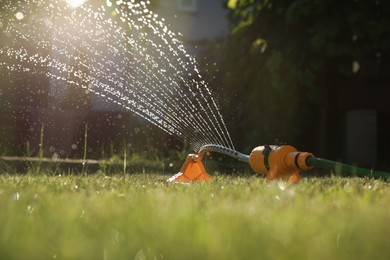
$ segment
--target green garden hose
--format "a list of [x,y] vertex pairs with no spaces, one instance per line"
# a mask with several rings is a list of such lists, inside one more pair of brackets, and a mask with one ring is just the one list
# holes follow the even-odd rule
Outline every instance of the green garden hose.
[[386,179],[390,178],[390,173],[379,171],[372,169],[367,169],[351,165],[333,161],[315,157],[309,157],[306,161],[307,165],[314,167],[328,170],[332,170],[336,175],[348,176],[369,177],[378,178],[382,178]]

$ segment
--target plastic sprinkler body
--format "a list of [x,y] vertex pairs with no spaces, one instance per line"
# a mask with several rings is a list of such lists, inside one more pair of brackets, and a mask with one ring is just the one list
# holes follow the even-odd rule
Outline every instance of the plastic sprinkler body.
[[308,170],[314,167],[307,165],[307,158],[315,156],[310,153],[297,151],[294,147],[287,145],[278,146],[276,145],[266,145],[254,148],[249,156],[249,163],[252,169],[257,173],[266,174],[268,179],[271,180],[277,179],[288,180],[291,182],[296,182],[300,179],[299,174],[299,170]]
[[189,154],[186,159],[186,160],[180,170],[180,172],[168,179],[168,182],[184,182],[195,181],[208,180],[212,178],[206,171],[205,167],[202,163],[202,157],[197,154]]
[[308,158],[315,157],[310,153],[297,151],[294,147],[287,145],[278,146],[276,145],[271,145],[259,146],[252,150],[251,154],[249,156],[238,152],[229,148],[217,145],[205,145],[200,149],[198,154],[189,154],[179,173],[175,175],[168,180],[170,182],[185,182],[201,180],[208,180],[212,178],[206,171],[205,167],[202,163],[202,159],[206,151],[218,152],[235,158],[243,162],[248,162],[253,170],[257,173],[265,174],[269,180],[273,180],[278,179],[287,180],[291,182],[296,182],[300,179],[299,174],[299,170],[308,170],[313,168],[312,166],[307,164]]

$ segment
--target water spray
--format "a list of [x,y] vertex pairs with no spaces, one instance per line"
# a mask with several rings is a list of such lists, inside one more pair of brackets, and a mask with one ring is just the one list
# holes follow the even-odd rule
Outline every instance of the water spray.
[[249,163],[254,172],[266,175],[267,179],[272,180],[285,180],[294,183],[300,180],[299,172],[309,170],[315,168],[319,168],[361,177],[390,178],[390,173],[367,169],[362,168],[316,157],[311,153],[299,151],[291,145],[269,145],[259,146],[253,149],[249,156],[229,148],[219,145],[210,144],[200,147],[198,154],[189,154],[186,159],[179,173],[171,177],[168,182],[186,182],[202,180],[208,180],[212,178],[207,172],[202,162],[204,155],[208,152],[217,152],[231,157],[243,162]]

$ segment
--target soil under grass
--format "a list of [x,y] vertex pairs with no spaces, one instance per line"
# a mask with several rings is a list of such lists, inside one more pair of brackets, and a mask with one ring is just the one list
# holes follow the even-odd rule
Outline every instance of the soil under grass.
[[300,183],[292,185],[285,182],[269,182],[258,176],[216,176],[212,181],[188,184],[168,184],[164,181],[169,177],[161,174],[143,174],[106,176],[99,174],[89,176],[61,175],[12,175],[2,174],[0,178],[0,259],[237,259],[390,259],[390,182],[370,179],[330,177],[322,178],[304,178]]

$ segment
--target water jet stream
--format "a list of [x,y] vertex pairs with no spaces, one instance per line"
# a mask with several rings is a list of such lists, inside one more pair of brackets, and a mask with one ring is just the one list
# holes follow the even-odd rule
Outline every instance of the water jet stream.
[[[181,140],[188,140],[195,151],[205,144],[212,143],[232,148],[234,146],[216,101],[209,87],[200,74],[195,59],[188,54],[178,36],[166,26],[163,19],[149,9],[145,2],[136,3],[132,1],[117,1],[117,6],[93,6],[87,2],[74,9],[63,0],[31,0],[25,3],[5,0],[0,7],[4,16],[0,18],[3,34],[7,36],[6,44],[0,50],[0,54],[5,54],[9,59],[0,66],[5,66],[11,71],[24,73],[39,69],[51,80],[52,106],[56,106],[67,91],[67,85],[74,85],[94,94],[104,100],[134,113],[148,121],[167,133]],[[17,12],[23,14],[23,19],[18,20],[14,17]]]

